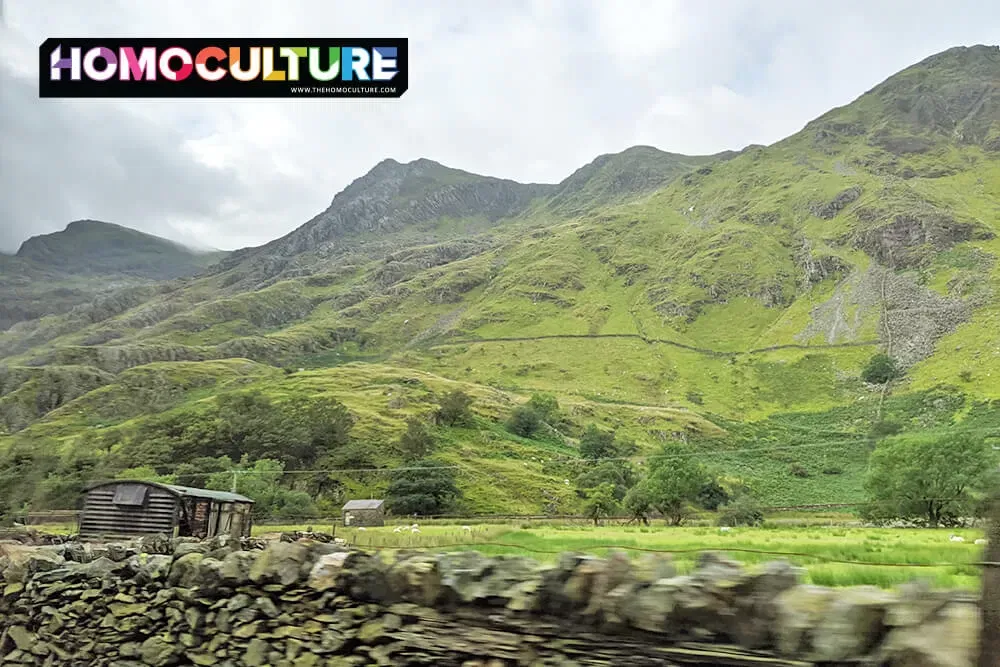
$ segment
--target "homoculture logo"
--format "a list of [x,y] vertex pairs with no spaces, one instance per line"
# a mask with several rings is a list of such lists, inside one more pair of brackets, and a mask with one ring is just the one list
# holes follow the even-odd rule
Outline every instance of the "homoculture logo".
[[335,39],[109,39],[49,38],[39,48],[39,97],[321,97],[398,98],[408,89],[407,38]]

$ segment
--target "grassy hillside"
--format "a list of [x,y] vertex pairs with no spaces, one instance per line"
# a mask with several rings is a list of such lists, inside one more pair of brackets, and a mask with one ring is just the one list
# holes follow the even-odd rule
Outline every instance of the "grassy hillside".
[[[356,416],[355,437],[373,467],[400,462],[392,444],[411,412],[427,413],[446,386],[460,386],[477,398],[475,428],[437,427],[441,458],[462,466],[460,480],[469,510],[540,511],[544,491],[569,501],[565,469],[537,462],[546,457],[574,458],[577,436],[590,421],[619,429],[646,452],[671,439],[687,439],[720,472],[752,480],[766,501],[776,504],[856,502],[875,427],[887,420],[906,432],[971,423],[986,436],[1000,427],[993,401],[1000,398],[1000,295],[1000,62],[995,47],[956,48],[926,59],[772,146],[701,157],[679,156],[643,146],[599,158],[556,185],[524,185],[455,170],[424,159],[404,165],[387,159],[336,196],[328,209],[284,238],[236,252],[196,278],[114,291],[72,312],[23,323],[0,337],[6,372],[0,410],[12,442],[43,442],[59,457],[83,434],[110,429],[109,457],[140,433],[157,434],[158,415],[194,414],[235,386],[255,386],[279,403],[289,396],[334,395]],[[553,441],[513,437],[501,424],[512,408],[535,392],[552,392],[568,410],[567,431]],[[879,350],[892,356],[905,375],[888,387],[864,384],[860,370]],[[383,483],[362,475],[339,481],[343,488],[372,494]]]
[[34,320],[42,316],[65,313],[115,290],[198,274],[222,259],[227,253],[195,251],[164,239],[114,224],[89,220],[71,222],[63,231],[33,237],[25,241],[14,256],[0,255],[0,332],[19,322]]

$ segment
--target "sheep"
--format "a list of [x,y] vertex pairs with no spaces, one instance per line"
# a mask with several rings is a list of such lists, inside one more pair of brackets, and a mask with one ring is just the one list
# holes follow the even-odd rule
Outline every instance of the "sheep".
[[398,526],[392,531],[395,533],[401,533],[403,528],[402,526]]
[[412,527],[411,529],[411,533],[416,534],[420,533],[420,531],[418,527]]
[[974,543],[975,545],[980,546],[986,545],[988,541],[985,539],[976,539]]
[[410,529],[415,529],[419,528],[419,525],[415,523],[410,526],[412,528]]
[[950,537],[950,541],[953,542],[959,543],[960,542],[964,542],[964,538],[960,537],[962,536],[951,535]]
[[731,528],[727,526],[720,527],[720,532],[728,532],[732,529]]
[[461,528],[461,530],[468,532],[470,532],[471,531],[471,527],[467,525],[463,525]]
[[361,531],[366,531],[366,528],[364,527],[360,527],[356,530]]

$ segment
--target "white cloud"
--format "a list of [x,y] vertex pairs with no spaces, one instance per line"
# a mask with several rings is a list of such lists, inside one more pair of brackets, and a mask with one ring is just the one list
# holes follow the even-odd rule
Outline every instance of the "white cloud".
[[[290,231],[327,206],[334,194],[386,156],[404,161],[425,157],[466,170],[525,181],[557,182],[598,155],[645,143],[676,152],[705,153],[776,141],[832,107],[844,104],[898,70],[951,45],[995,42],[1000,10],[990,3],[953,3],[945,13],[935,1],[805,3],[781,0],[761,4],[743,0],[699,5],[681,0],[560,0],[387,2],[290,2],[240,1],[149,3],[6,0],[7,31],[1,36],[0,185],[0,249],[10,250],[29,235],[61,229],[69,220],[85,217],[105,219],[177,239],[228,248],[265,242]],[[381,102],[302,100],[38,100],[37,95],[37,45],[50,36],[252,37],[323,36],[407,36],[410,40],[410,89],[401,99]]]

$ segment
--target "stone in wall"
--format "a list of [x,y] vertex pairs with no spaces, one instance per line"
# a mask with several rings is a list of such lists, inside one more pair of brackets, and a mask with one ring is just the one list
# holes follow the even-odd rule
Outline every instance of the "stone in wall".
[[548,564],[517,556],[488,557],[475,552],[445,553],[398,551],[393,555],[370,553],[316,540],[275,541],[263,546],[255,541],[149,539],[122,544],[1,545],[0,665],[208,665],[229,666],[394,665],[709,665],[905,665],[909,667],[974,667],[980,627],[979,602],[971,595],[914,584],[892,592],[867,587],[831,589],[801,584],[801,570],[781,560],[750,569],[715,553],[702,553],[693,572],[679,576],[670,559],[647,554],[634,560],[619,552],[604,558],[569,553]]

